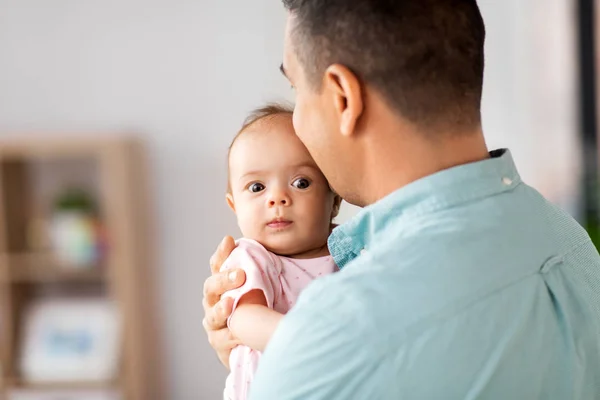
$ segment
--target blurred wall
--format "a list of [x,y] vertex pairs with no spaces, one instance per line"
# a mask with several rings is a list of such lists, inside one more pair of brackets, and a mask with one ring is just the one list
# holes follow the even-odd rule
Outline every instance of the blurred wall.
[[486,57],[486,68],[482,109],[484,130],[489,148],[506,147],[510,148],[524,180],[535,187],[551,200],[559,204],[576,217],[580,217],[580,194],[582,174],[582,167],[578,119],[578,97],[576,15],[575,2],[560,0],[511,0],[505,1],[479,0],[487,28]]
[[[202,327],[202,283],[208,275],[208,259],[221,236],[238,232],[234,219],[224,204],[226,148],[247,111],[262,101],[292,96],[287,83],[279,74],[285,14],[278,0],[235,1],[175,0],[0,0],[0,134],[111,134],[119,131],[140,133],[148,144],[160,248],[159,301],[164,323],[163,334],[167,355],[165,366],[172,400],[219,399],[226,374],[207,345]],[[571,9],[563,0],[480,0],[488,30],[487,63],[484,99],[484,127],[491,147],[511,146],[525,179],[576,212],[578,153],[575,137],[574,49]],[[347,206],[342,212],[342,221],[352,215],[356,210]]]

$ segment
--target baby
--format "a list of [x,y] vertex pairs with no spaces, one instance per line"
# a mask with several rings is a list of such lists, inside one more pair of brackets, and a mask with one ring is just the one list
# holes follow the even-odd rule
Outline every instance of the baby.
[[229,147],[229,183],[226,198],[228,205],[235,213],[244,238],[238,241],[238,245],[221,269],[242,268],[246,274],[246,282],[241,288],[225,293],[234,299],[234,307],[228,323],[231,332],[244,344],[233,349],[230,358],[231,372],[227,379],[224,394],[225,400],[243,400],[247,397],[260,356],[282,317],[295,303],[299,294],[314,278],[338,271],[327,248],[327,239],[331,230],[333,218],[337,215],[341,200],[330,188],[327,181],[302,143],[295,134],[292,123],[292,110],[278,105],[270,105],[252,112]]

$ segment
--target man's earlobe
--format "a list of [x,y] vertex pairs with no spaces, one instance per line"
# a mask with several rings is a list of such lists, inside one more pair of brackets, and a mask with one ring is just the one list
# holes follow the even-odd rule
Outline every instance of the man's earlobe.
[[339,64],[333,64],[328,67],[325,73],[324,79],[324,83],[332,97],[334,104],[335,110],[339,117],[340,131],[344,136],[350,136],[354,134],[358,120],[362,114],[364,105],[362,95],[362,89],[360,81],[356,75],[348,68]]
[[234,201],[233,196],[231,193],[227,193],[226,196],[226,201],[230,209],[234,212],[236,211],[235,209],[235,205]]

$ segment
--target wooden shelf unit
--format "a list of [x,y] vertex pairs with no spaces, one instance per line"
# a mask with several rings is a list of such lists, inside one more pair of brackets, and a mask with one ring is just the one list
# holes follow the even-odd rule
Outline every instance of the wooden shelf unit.
[[[143,153],[141,145],[133,139],[125,138],[94,139],[63,138],[59,139],[0,139],[0,359],[2,370],[0,381],[0,398],[9,399],[8,394],[11,389],[55,390],[117,389],[123,400],[164,400],[158,348],[156,309],[154,305],[153,258],[150,249],[148,203]],[[53,382],[29,383],[21,375],[18,365],[23,335],[23,315],[38,287],[59,286],[67,291],[90,287],[114,301],[117,306],[121,322],[120,368],[111,382]],[[99,265],[76,269],[63,265],[49,252],[41,252],[28,248],[27,231],[33,195],[31,185],[31,164],[59,162],[67,164],[71,161],[89,163],[97,176],[94,177],[103,225],[106,229],[109,245],[106,259]]]
[[49,382],[29,383],[18,378],[8,378],[5,384],[7,387],[17,389],[29,389],[41,391],[52,390],[93,390],[97,389],[106,390],[119,390],[120,384],[116,381],[111,381],[107,382],[99,381],[84,381],[62,382]]
[[8,269],[0,275],[0,278],[9,282],[74,282],[94,282],[103,283],[108,279],[107,272],[104,266],[98,265],[94,265],[75,268],[62,265],[52,254],[36,253],[23,253],[6,256],[1,264]]

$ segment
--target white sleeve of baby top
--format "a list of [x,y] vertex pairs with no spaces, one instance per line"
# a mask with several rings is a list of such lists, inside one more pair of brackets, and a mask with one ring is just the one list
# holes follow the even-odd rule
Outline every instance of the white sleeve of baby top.
[[223,265],[221,271],[238,268],[243,269],[246,275],[246,281],[242,287],[227,292],[223,295],[234,299],[234,310],[242,296],[253,290],[261,290],[265,297],[269,308],[273,308],[275,297],[280,290],[281,285],[279,280],[280,270],[280,266],[267,250],[257,242],[245,239],[240,239],[236,247]]

